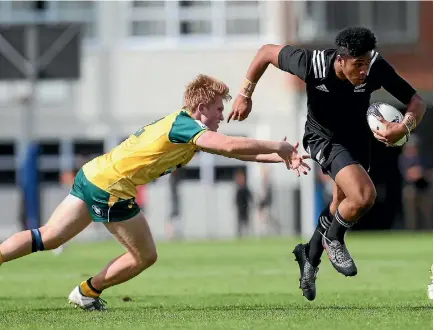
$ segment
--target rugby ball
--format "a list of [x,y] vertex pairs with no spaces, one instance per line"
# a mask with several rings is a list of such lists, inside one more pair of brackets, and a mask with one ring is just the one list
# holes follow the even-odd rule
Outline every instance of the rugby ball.
[[[394,107],[390,105],[385,103],[378,102],[370,105],[367,112],[367,118],[368,124],[371,130],[381,130],[385,128],[383,122],[382,124],[376,117],[384,118],[386,121],[398,123],[402,121],[404,117],[402,113]],[[392,146],[401,146],[405,144],[409,139],[409,135],[407,134]]]

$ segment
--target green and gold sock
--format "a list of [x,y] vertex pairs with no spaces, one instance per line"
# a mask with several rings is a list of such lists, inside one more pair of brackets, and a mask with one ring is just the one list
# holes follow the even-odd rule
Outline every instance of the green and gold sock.
[[79,287],[81,294],[85,296],[95,298],[99,297],[102,292],[102,291],[96,289],[92,286],[91,281],[92,278],[90,278],[86,281],[81,282],[80,286]]

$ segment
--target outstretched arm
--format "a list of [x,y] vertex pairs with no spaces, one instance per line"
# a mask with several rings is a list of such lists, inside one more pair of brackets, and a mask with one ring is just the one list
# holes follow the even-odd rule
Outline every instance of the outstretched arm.
[[285,142],[281,142],[260,140],[242,137],[237,137],[229,136],[211,131],[206,131],[196,140],[195,144],[199,147],[217,154],[223,155],[227,154],[236,155],[250,155],[269,154],[283,152],[289,155],[291,152],[289,143]]
[[284,162],[282,158],[276,153],[272,153],[274,154],[259,154],[254,156],[250,155],[230,155],[229,157],[238,159],[244,161],[254,162],[263,163],[280,163]]
[[257,52],[250,65],[238,95],[234,101],[232,110],[228,117],[228,122],[232,119],[241,121],[247,118],[251,110],[252,104],[251,98],[255,89],[256,85],[270,64],[283,71],[296,75],[301,79],[305,81],[309,66],[310,56],[308,51],[288,45],[276,45],[268,44],[261,47]]
[[[260,154],[255,156],[249,155],[224,155],[227,157],[238,159],[243,161],[247,161],[261,163],[280,163],[285,161],[277,154]],[[308,155],[304,155],[300,156],[296,156],[300,159],[299,165],[295,165],[294,161],[291,162],[291,169],[296,171],[297,176],[300,176],[300,171],[305,175],[307,175],[311,168],[304,160],[311,157]]]
[[303,161],[310,157],[307,155],[300,156],[297,151],[298,143],[294,146],[286,142],[286,137],[282,142],[258,140],[248,138],[227,136],[216,132],[206,131],[196,140],[195,144],[206,152],[222,155],[230,158],[234,158],[246,161],[273,163],[284,162],[288,169],[292,169],[296,170],[299,176],[299,170],[306,174],[310,167]]
[[243,161],[251,162],[266,163],[282,163],[285,161],[276,153],[267,154],[249,155],[242,155],[238,154],[222,153],[224,152],[217,153],[212,150],[208,149],[203,149],[203,151],[210,153],[219,155],[230,158],[237,159]]

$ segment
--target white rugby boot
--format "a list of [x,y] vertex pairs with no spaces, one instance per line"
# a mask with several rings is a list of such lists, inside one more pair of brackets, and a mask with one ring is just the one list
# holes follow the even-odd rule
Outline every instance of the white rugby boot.
[[79,286],[76,286],[69,295],[68,297],[69,303],[74,305],[75,308],[79,307],[80,308],[84,310],[91,311],[105,311],[106,309],[105,307],[106,301],[99,297],[97,298],[89,297],[82,295],[80,291]]

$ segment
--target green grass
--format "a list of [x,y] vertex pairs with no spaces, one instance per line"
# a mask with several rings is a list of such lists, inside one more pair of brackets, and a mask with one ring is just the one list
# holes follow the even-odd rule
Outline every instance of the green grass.
[[[108,313],[86,312],[74,309],[67,304],[66,297],[74,286],[95,273],[123,249],[114,242],[72,244],[58,257],[46,251],[0,266],[0,329],[234,329],[419,329],[432,329],[432,305],[426,295],[432,258],[432,234],[373,233],[365,234],[351,233],[347,239],[348,246],[359,268],[359,274],[353,278],[346,278],[335,271],[327,259],[323,258],[317,282],[317,299],[313,302],[306,301],[298,288],[298,267],[290,252],[298,240],[291,238],[253,239],[223,242],[218,241],[158,243],[159,261],[150,269],[131,281],[103,292],[103,297],[108,303]],[[131,302],[121,301],[123,296],[130,296]]]

